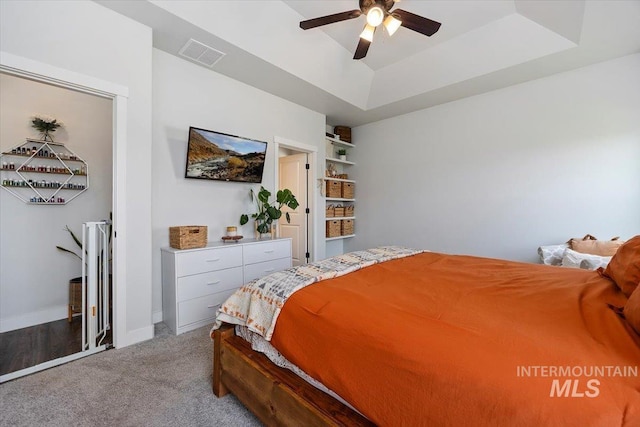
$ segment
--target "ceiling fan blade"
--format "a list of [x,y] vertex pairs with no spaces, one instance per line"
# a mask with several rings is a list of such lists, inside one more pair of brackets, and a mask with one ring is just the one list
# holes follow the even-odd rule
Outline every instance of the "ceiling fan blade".
[[329,24],[352,19],[359,17],[362,13],[361,10],[353,10],[351,11],[343,12],[322,17],[306,20],[300,22],[300,28],[305,30]]
[[401,9],[397,9],[392,12],[393,16],[402,21],[402,26],[425,35],[430,36],[434,34],[439,30],[441,23],[432,20],[412,13]]
[[359,42],[355,51],[353,59],[358,60],[364,58],[367,54],[374,35],[377,27],[372,27],[366,24],[365,31],[368,27],[372,28],[372,32],[370,36],[371,40],[366,39],[359,36]]
[[362,38],[359,38],[359,42],[355,51],[353,59],[356,60],[362,59],[366,56],[371,43],[371,42]]

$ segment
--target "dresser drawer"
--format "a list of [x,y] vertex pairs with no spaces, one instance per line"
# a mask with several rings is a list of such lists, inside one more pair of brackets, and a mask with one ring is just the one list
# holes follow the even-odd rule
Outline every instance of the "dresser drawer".
[[274,272],[283,270],[291,267],[292,260],[289,256],[289,258],[283,258],[275,260],[258,263],[251,264],[244,267],[244,280],[246,284],[250,281]]
[[235,290],[243,285],[243,272],[241,266],[232,268],[178,278],[177,281],[177,301],[180,302],[218,292],[229,290]]
[[185,252],[176,254],[176,275],[179,277],[207,272],[235,267],[242,266],[242,247],[235,247],[219,248],[196,251]]
[[178,327],[182,327],[189,324],[209,319],[211,319],[211,323],[213,323],[218,308],[235,290],[228,290],[196,298],[178,303]]
[[244,257],[245,265],[267,261],[282,258],[291,258],[291,240],[280,240],[278,241],[273,241],[257,244],[252,244],[244,246]]

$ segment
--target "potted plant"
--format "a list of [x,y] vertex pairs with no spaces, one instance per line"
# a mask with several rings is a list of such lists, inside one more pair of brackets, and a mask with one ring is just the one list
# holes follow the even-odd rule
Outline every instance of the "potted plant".
[[345,149],[338,149],[337,152],[338,155],[340,160],[346,161],[347,150]]
[[[278,220],[282,215],[282,207],[286,206],[294,210],[300,205],[295,197],[289,189],[280,190],[277,192],[275,202],[270,202],[271,193],[261,186],[260,190],[256,196],[252,188],[250,191],[250,197],[252,201],[255,201],[257,209],[256,213],[250,215],[255,220],[256,230],[260,235],[270,233],[272,229],[273,222]],[[246,224],[249,220],[249,214],[242,214],[240,218],[240,225]],[[290,221],[290,216],[288,212],[284,214],[288,224]]]
[[49,141],[53,142],[52,138],[51,133],[55,132],[57,128],[63,126],[63,123],[52,117],[48,116],[40,115],[35,115],[32,120],[32,127],[39,131],[42,135],[42,141]]
[[[68,321],[71,322],[73,314],[82,311],[81,305],[82,293],[82,277],[81,276],[70,279],[69,283],[70,289],[70,296],[68,317]],[[111,272],[111,263],[112,259],[111,248],[112,226],[110,220],[107,227],[108,241],[108,255],[102,252],[98,255],[98,259],[97,263],[99,271],[98,272],[98,277],[102,277],[103,272],[102,267],[103,263],[102,262],[105,256],[108,256],[109,268],[108,274],[109,280],[109,285],[111,286],[112,277]],[[66,231],[69,233],[72,239],[79,249],[82,255],[82,241],[68,226],[65,226]],[[62,252],[66,252],[76,257],[82,261],[82,256],[75,251],[59,246],[55,247]],[[110,219],[112,216],[110,212]]]

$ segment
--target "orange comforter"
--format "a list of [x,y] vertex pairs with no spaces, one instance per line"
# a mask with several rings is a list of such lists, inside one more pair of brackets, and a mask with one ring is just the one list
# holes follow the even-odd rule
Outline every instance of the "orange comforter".
[[342,397],[376,424],[384,426],[446,425],[617,426],[640,426],[640,338],[607,304],[622,306],[627,300],[611,281],[593,271],[536,265],[473,257],[424,253],[414,256],[378,264],[344,276],[311,285],[293,294],[285,304],[279,316],[271,343],[288,359]]

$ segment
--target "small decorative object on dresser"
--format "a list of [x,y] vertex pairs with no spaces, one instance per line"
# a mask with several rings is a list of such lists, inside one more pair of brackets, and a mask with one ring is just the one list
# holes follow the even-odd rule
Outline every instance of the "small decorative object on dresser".
[[177,249],[184,249],[201,248],[207,246],[207,226],[197,226],[193,225],[191,226],[177,226],[169,228],[170,240],[170,247]]

